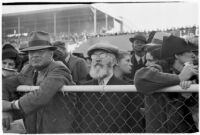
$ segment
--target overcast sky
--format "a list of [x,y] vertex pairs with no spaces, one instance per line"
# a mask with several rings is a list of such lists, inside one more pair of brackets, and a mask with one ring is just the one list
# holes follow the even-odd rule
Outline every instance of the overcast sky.
[[[172,3],[133,3],[107,4],[109,3],[103,4],[93,4],[92,6],[113,16],[119,17],[122,18],[126,26],[126,28],[130,29],[139,30],[151,30],[158,28],[162,29],[165,28],[177,27],[186,26],[198,25],[199,24],[198,19],[198,3],[194,1],[190,2],[188,1],[184,1],[186,2]],[[2,11],[3,14],[20,12],[24,12],[36,10],[55,8],[70,6],[68,5],[29,5],[21,6],[17,5],[19,6],[3,6]],[[72,6],[74,5],[69,5]]]

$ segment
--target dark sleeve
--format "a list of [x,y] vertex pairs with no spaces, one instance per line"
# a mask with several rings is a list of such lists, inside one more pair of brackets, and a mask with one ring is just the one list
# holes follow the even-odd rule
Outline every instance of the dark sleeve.
[[76,65],[77,67],[76,66],[77,69],[77,73],[78,79],[79,83],[78,81],[79,84],[87,80],[88,70],[87,64],[86,63],[83,59],[79,59],[79,60]]
[[20,84],[19,79],[18,81],[18,76],[11,76],[13,77],[9,77],[2,80],[2,99],[4,100],[11,101],[17,98],[18,97],[14,97],[15,95],[15,93],[17,88]]
[[31,92],[28,93],[19,99],[19,105],[22,111],[26,114],[30,113],[35,110],[42,106],[46,105],[53,97],[58,91],[60,91],[63,85],[70,85],[74,84],[74,83],[70,74],[68,73],[67,72],[65,68],[61,67],[57,67],[49,71],[49,72],[45,79],[41,82],[39,90],[38,90]]
[[176,85],[178,85],[180,83],[180,79],[179,79],[178,75],[165,73],[157,71],[152,71],[151,69],[144,67],[146,68],[142,68],[136,72],[134,80],[137,91],[141,92],[145,94],[150,94],[160,89],[171,86]]

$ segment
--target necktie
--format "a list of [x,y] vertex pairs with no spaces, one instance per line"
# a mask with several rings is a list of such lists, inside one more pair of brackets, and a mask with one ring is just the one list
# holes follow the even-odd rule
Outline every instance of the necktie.
[[139,64],[139,65],[143,65],[142,57],[141,59],[140,57]]
[[33,79],[33,85],[36,85],[37,82],[38,72],[37,70],[34,70]]
[[99,80],[99,85],[104,85],[104,81],[102,79],[100,82]]

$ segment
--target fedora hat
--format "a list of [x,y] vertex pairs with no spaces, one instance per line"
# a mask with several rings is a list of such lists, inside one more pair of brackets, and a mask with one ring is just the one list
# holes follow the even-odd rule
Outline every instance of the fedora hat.
[[50,37],[48,33],[41,31],[34,31],[30,33],[29,38],[28,46],[20,51],[24,52],[38,50],[45,49],[56,50],[56,47],[52,46],[51,42],[50,41]]
[[136,40],[140,40],[145,42],[146,44],[147,42],[145,35],[142,33],[138,33],[136,34],[131,38],[129,38],[129,41],[133,43],[135,39]]
[[115,55],[117,58],[119,50],[118,47],[109,43],[97,43],[88,48],[87,53],[88,56],[91,56],[94,52],[98,50],[102,50],[106,52],[111,53]]
[[171,35],[172,36],[166,37],[163,38],[163,42],[161,50],[161,58],[164,59],[171,57],[172,57],[176,54],[182,53],[185,52],[192,51],[193,49],[194,48],[190,45],[183,39],[182,38]]

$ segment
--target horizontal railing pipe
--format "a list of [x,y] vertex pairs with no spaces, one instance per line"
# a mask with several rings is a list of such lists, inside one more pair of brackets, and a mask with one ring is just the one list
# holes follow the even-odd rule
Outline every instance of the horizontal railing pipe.
[[[63,86],[61,90],[64,92],[137,92],[135,85],[72,85],[66,86],[67,85]],[[168,87],[155,91],[158,92],[198,92],[199,90],[199,86],[198,84],[194,84],[189,87],[191,88],[186,89],[182,89],[179,85]],[[31,86],[25,85],[21,85],[17,87],[17,91],[23,92],[27,92],[37,90],[39,89],[39,86]]]

